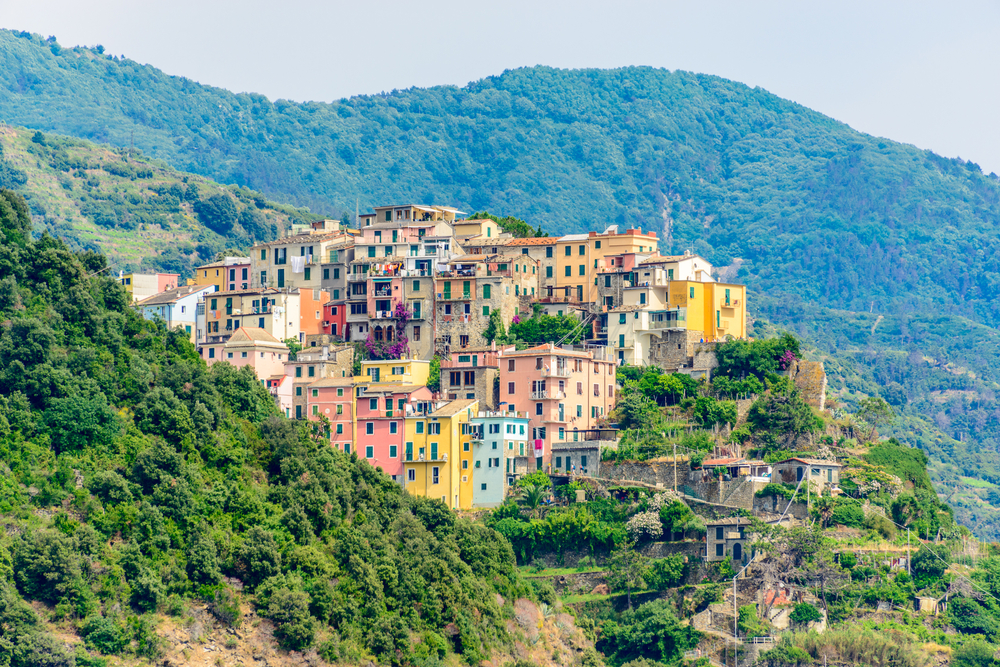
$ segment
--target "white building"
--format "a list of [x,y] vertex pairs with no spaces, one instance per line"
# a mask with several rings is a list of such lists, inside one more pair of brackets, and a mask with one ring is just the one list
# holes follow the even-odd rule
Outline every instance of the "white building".
[[209,293],[215,292],[217,288],[213,285],[190,285],[167,290],[140,301],[137,306],[144,318],[150,320],[161,319],[165,322],[168,329],[183,328],[192,342],[195,342],[197,307],[200,298]]

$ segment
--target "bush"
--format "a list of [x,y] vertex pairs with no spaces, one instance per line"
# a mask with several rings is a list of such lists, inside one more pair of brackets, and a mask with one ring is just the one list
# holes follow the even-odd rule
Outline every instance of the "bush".
[[798,624],[805,624],[821,620],[822,616],[821,612],[813,605],[808,603],[797,603],[789,617],[792,622]]
[[315,621],[309,613],[310,598],[305,592],[282,589],[272,594],[267,614],[276,624],[274,635],[282,647],[289,650],[301,650],[311,645],[315,636],[316,626]]

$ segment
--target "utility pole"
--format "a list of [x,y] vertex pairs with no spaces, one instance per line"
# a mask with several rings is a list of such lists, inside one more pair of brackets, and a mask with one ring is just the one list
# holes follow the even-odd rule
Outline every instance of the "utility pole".
[[673,485],[675,494],[677,491],[677,447],[676,442],[673,445],[673,479],[674,483]]
[[911,554],[910,549],[910,530],[907,526],[907,572],[908,576],[911,576],[910,557]]

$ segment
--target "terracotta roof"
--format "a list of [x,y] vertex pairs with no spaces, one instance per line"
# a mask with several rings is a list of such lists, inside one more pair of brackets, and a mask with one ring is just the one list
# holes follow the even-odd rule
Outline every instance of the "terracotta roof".
[[273,347],[280,347],[288,350],[287,346],[265,330],[257,327],[239,327],[226,343],[226,347],[238,347],[262,345]]
[[706,521],[705,525],[708,526],[733,525],[749,525],[752,521],[745,517],[726,517],[728,518],[718,519],[710,521]]
[[337,237],[346,235],[346,232],[339,231],[323,234],[314,234],[307,232],[281,238],[268,242],[255,244],[254,248],[280,245],[301,244],[331,240]]
[[188,286],[183,286],[156,294],[141,301],[137,305],[142,306],[163,305],[173,303],[180,299],[201,291],[213,290],[214,285],[192,285]]
[[723,466],[734,465],[739,463],[743,463],[746,461],[741,457],[736,457],[732,458],[707,459],[702,461],[702,467],[719,466]]
[[453,416],[465,409],[470,407],[474,404],[478,403],[478,399],[458,399],[450,401],[433,412],[428,416],[433,417],[448,417]]
[[509,246],[520,246],[543,245],[554,245],[559,239],[555,237],[530,237],[526,238],[516,238],[509,241],[506,245]]
[[548,344],[543,344],[524,350],[509,352],[503,352],[502,356],[506,358],[516,356],[536,356],[540,354],[550,354],[562,356],[574,356],[584,358],[591,358],[591,356],[584,352],[572,350],[567,350],[557,347],[550,348]]
[[695,258],[702,259],[700,256],[694,255],[680,255],[678,256],[653,256],[639,262],[639,264],[653,264],[679,261],[685,259]]

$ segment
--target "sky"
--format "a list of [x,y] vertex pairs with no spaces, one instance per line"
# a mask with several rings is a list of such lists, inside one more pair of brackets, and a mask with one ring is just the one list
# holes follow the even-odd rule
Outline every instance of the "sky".
[[509,0],[498,2],[440,0],[402,1],[280,0],[0,0],[0,27],[56,36],[62,46],[103,44],[108,51],[200,82],[240,92],[259,92],[273,99],[329,101],[353,95],[444,84],[460,85],[513,68],[537,65],[571,68],[643,65],[713,74],[763,88],[867,132],[979,163],[985,172],[1000,172],[1000,85],[1000,4],[999,0],[881,2],[845,0],[826,2],[673,1]]

